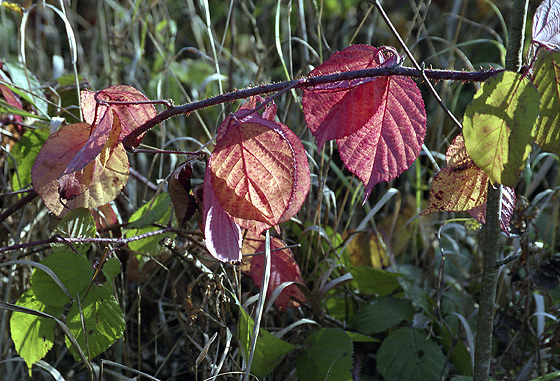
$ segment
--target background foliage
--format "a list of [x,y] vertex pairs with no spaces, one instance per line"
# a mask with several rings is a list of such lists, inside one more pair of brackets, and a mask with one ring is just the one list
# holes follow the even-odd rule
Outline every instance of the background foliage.
[[[478,225],[466,214],[417,215],[427,206],[429,184],[445,160],[445,151],[459,132],[426,91],[424,95],[428,125],[424,150],[411,168],[394,181],[377,185],[362,207],[364,185],[344,169],[332,141],[318,151],[305,125],[299,95],[289,92],[277,98],[279,119],[299,136],[307,149],[312,177],[311,190],[297,218],[281,225],[281,237],[292,249],[307,287],[305,305],[283,311],[268,301],[251,369],[256,376],[276,379],[324,379],[328,374],[335,379],[419,379],[432,379],[471,375],[480,269]],[[251,345],[252,320],[258,289],[241,269],[207,260],[198,223],[194,218],[182,232],[170,234],[176,245],[157,236],[121,246],[103,268],[103,275],[91,283],[92,274],[111,247],[101,244],[74,246],[83,257],[71,256],[67,246],[43,247],[1,254],[2,302],[14,303],[18,298],[25,306],[62,319],[81,342],[80,308],[88,330],[92,324],[90,351],[82,354],[92,370],[103,366],[105,375],[135,377],[140,371],[158,379],[205,378],[243,370]],[[98,90],[116,84],[129,84],[153,99],[171,99],[177,104],[199,100],[230,90],[303,76],[330,56],[350,44],[400,46],[368,3],[355,1],[231,2],[191,1],[72,2],[65,12],[75,33],[80,86]],[[528,379],[558,371],[558,257],[558,157],[533,149],[516,193],[523,196],[512,221],[515,236],[503,238],[504,254],[521,253],[522,257],[502,268],[498,292],[492,376],[498,379]],[[20,94],[28,112],[25,133],[16,127],[7,109],[2,108],[2,194],[28,186],[32,162],[46,136],[39,127],[53,126],[60,117],[76,123],[78,100],[66,27],[59,14],[37,3],[29,14],[24,36],[19,29],[23,16],[9,7],[0,7],[0,58],[12,81],[32,91]],[[475,70],[504,65],[506,32],[504,20],[509,20],[510,2],[473,1],[393,2],[384,6],[418,61],[429,67]],[[122,195],[114,201],[114,220],[106,209],[106,224],[95,229],[92,217],[71,216],[79,231],[51,217],[38,198],[24,205],[0,225],[0,246],[47,239],[54,234],[70,237],[131,237],[166,226],[173,217],[165,179],[185,156],[172,154],[130,153],[131,176]],[[32,371],[37,378],[59,373],[70,380],[87,374],[79,354],[66,347],[63,329],[50,318],[0,310],[0,368],[9,379],[24,379],[29,372],[17,353],[18,335],[35,334],[46,342],[34,359],[21,354],[30,363],[47,355]],[[211,140],[222,119],[239,107],[237,102],[209,108],[164,122],[145,136],[141,147],[194,152]],[[442,81],[435,86],[452,113],[461,117],[480,84]],[[68,290],[68,297],[47,273],[34,269],[34,262],[49,266]],[[95,333],[115,344],[97,357]],[[194,162],[192,186],[202,183],[205,165]],[[18,66],[19,39],[24,39],[27,73]],[[16,203],[21,195],[1,195],[2,211]],[[78,307],[73,301],[77,292],[97,296]]]

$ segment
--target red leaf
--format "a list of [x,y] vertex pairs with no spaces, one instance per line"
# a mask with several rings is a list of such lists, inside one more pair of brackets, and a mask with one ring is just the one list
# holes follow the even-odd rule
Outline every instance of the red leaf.
[[[302,103],[307,125],[316,139],[319,149],[328,140],[339,139],[352,134],[369,123],[372,116],[381,104],[381,96],[386,82],[385,78],[369,78],[322,85],[312,88],[304,89]],[[332,74],[353,70],[367,69],[385,65],[393,64],[396,56],[393,52],[385,48],[378,49],[367,45],[356,45],[348,47],[342,51],[333,53],[330,58],[311,72],[310,77]]]
[[370,194],[374,185],[382,181],[389,181],[395,178],[408,168],[417,157],[420,151],[426,133],[426,116],[423,101],[419,89],[410,78],[394,76],[379,82],[384,84],[379,106],[366,125],[347,137],[337,140],[340,155],[346,167],[360,178],[365,185],[365,194],[364,201]]
[[[140,104],[110,104],[108,107],[97,103],[95,99],[95,92],[84,90],[82,93],[82,108],[85,121],[93,125],[95,120],[100,118],[104,113],[106,108],[110,108],[118,118],[121,125],[120,141],[131,132],[152,118],[156,116],[156,110],[153,104],[142,103]],[[115,85],[97,92],[97,96],[98,100],[125,102],[148,102],[149,100],[145,95],[131,86],[123,85]],[[137,147],[140,143],[144,134],[142,134],[132,142],[132,147]]]
[[215,196],[211,181],[211,169],[209,163],[206,169],[204,185],[203,205],[204,203],[203,220],[204,232],[206,245],[209,252],[213,257],[223,262],[239,262],[241,259],[241,249],[242,237],[240,228],[225,211]]
[[[270,241],[271,255],[271,267],[270,278],[266,296],[269,300],[275,290],[285,282],[294,282],[304,284],[299,267],[295,261],[291,251],[280,239],[273,237]],[[295,285],[290,285],[284,288],[274,302],[279,308],[284,310],[289,307],[296,307],[300,304],[294,300],[305,301],[305,297],[299,288]],[[264,263],[264,255],[255,255],[250,258],[250,267],[249,274],[256,286],[262,287]],[[265,241],[263,236],[257,236],[248,234],[244,241],[252,241],[249,246],[244,244],[245,254],[262,253],[265,251]]]
[[114,200],[122,190],[128,178],[128,160],[124,147],[120,143],[112,147],[108,146],[89,164],[82,170],[63,178],[64,171],[75,156],[86,143],[90,134],[91,126],[86,123],[77,123],[64,126],[49,137],[41,149],[34,163],[31,174],[34,188],[50,211],[56,215],[62,214],[64,207],[60,200],[59,187],[59,177],[66,185],[67,189],[85,189],[82,193],[64,204],[71,209],[79,207],[95,208]]
[[[13,92],[13,91],[3,84],[0,84],[0,91],[2,95],[5,99],[8,104],[19,109],[23,109],[22,104],[20,100]],[[11,83],[7,76],[0,70],[0,79],[9,83]],[[22,115],[14,115],[15,122],[21,123],[23,122]]]
[[[225,211],[233,217],[238,219],[243,226],[259,232],[269,227],[288,220],[298,211],[305,198],[310,186],[309,169],[305,152],[303,146],[297,137],[286,126],[272,121],[276,109],[268,108],[264,115],[268,120],[255,113],[248,114],[246,105],[223,122],[218,131],[218,138],[209,163],[211,170],[212,184],[215,194]],[[254,105],[254,100],[250,100],[249,106]],[[246,225],[240,220],[248,220]]]
[[556,0],[544,0],[540,5],[535,12],[533,21],[532,34],[533,43],[539,44],[550,50],[560,50],[560,3]]

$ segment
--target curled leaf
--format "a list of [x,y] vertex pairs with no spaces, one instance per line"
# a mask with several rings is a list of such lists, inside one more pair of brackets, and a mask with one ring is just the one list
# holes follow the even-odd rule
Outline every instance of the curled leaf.
[[[130,86],[124,85],[115,85],[96,92],[86,90],[82,91],[81,95],[84,120],[94,126],[107,113],[109,109],[113,112],[121,125],[120,141],[134,130],[156,115],[156,110],[153,104],[145,103],[150,101],[147,97],[139,91]],[[137,147],[142,141],[143,133],[132,142],[132,147]],[[118,104],[110,103],[107,105],[101,104],[96,101],[96,96],[99,101],[122,102],[130,102],[132,103]],[[145,102],[135,104],[134,102]]]
[[214,258],[224,262],[239,262],[241,259],[241,246],[242,242],[241,229],[225,211],[216,197],[212,186],[210,173],[211,169],[210,162],[207,167],[205,175],[203,201],[203,219],[202,224],[204,229],[204,233],[206,245],[209,252]]
[[168,190],[169,188],[169,193],[180,227],[193,216],[197,208],[196,198],[190,194],[191,188],[191,183],[190,179],[192,174],[192,166],[190,161],[186,161],[177,167],[171,175],[169,181]]
[[69,188],[86,188],[83,192],[63,204],[60,199],[58,178],[63,177],[64,171],[89,138],[91,126],[86,123],[77,123],[64,126],[48,138],[37,156],[31,172],[34,189],[38,193],[49,210],[56,215],[61,215],[65,206],[71,209],[79,207],[92,208],[99,207],[116,198],[126,183],[128,176],[128,159],[122,144],[118,144],[114,147],[108,148],[105,155],[100,155],[93,160],[91,167],[79,174],[69,179]]

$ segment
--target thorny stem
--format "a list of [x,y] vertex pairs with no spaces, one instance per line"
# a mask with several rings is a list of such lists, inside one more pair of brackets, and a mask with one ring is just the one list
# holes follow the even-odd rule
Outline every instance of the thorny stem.
[[[477,325],[477,331],[475,345],[475,359],[473,377],[474,381],[488,380],[492,355],[492,342],[495,302],[499,271],[501,202],[502,186],[494,187],[489,183],[488,192],[486,222],[483,232],[482,248],[483,262],[483,268]],[[512,9],[512,14],[508,32],[508,45],[506,59],[506,69],[517,72],[521,69],[521,60],[523,48],[523,41],[528,5],[528,0],[515,0]]]
[[504,69],[494,69],[470,72],[463,71],[428,69],[405,67],[399,65],[352,71],[322,76],[304,78],[271,84],[258,86],[222,94],[218,96],[179,106],[170,107],[149,120],[126,136],[122,141],[128,150],[132,150],[131,143],[136,138],[155,126],[172,117],[188,113],[211,106],[240,99],[244,99],[253,96],[275,92],[284,91],[288,89],[310,88],[318,85],[358,79],[397,75],[402,76],[429,79],[436,80],[483,81],[500,73]]
[[0,254],[13,250],[17,250],[40,245],[45,245],[58,242],[65,243],[101,243],[121,245],[126,245],[131,242],[160,234],[179,231],[177,229],[168,227],[160,230],[149,232],[128,238],[69,238],[57,236],[54,236],[48,239],[4,247],[0,247]]

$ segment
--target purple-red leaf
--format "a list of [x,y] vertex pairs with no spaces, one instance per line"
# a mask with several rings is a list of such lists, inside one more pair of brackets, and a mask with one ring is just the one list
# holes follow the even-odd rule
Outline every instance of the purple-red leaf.
[[541,45],[550,50],[560,50],[560,2],[557,0],[543,0],[542,2],[535,12],[533,21],[532,34],[533,43]]
[[225,211],[216,197],[211,182],[211,168],[209,162],[205,172],[203,203],[204,207],[203,216],[203,223],[206,246],[212,256],[217,259],[224,262],[239,262],[241,259],[241,248],[242,240],[241,229]]
[[[319,149],[328,140],[339,139],[352,134],[368,124],[372,116],[380,106],[382,93],[386,80],[381,78],[371,78],[348,81],[343,81],[339,83],[319,85],[312,88],[304,89],[302,101],[304,115],[309,128],[316,139]],[[333,74],[347,71],[373,68],[382,65],[392,64],[395,57],[394,52],[383,48],[379,49],[366,45],[353,45],[341,51],[333,53],[330,58],[311,72],[310,77]],[[386,52],[389,57],[384,57]]]
[[347,137],[337,140],[340,155],[346,167],[363,181],[365,188],[365,195],[364,200],[369,196],[375,184],[384,181],[389,181],[397,177],[412,164],[419,154],[424,140],[426,129],[426,116],[423,101],[419,90],[414,81],[405,77],[394,76],[378,82],[384,84],[382,91],[378,94],[380,98],[379,105],[366,125]]
[[[156,110],[153,104],[145,103],[140,103],[134,104],[134,102],[149,102],[149,99],[142,93],[131,86],[123,85],[115,85],[97,92],[97,99],[101,101],[124,102],[132,102],[125,104],[110,104],[107,106],[96,102],[95,97],[96,93],[88,90],[82,91],[82,108],[85,121],[93,125],[97,121],[101,119],[106,112],[108,108],[113,111],[121,125],[121,133],[118,140],[120,141],[134,130],[156,115]],[[134,139],[131,146],[136,147],[140,144],[143,134]]]
[[[225,120],[219,128],[217,142],[209,163],[211,169],[212,185],[216,196],[224,210],[244,227],[260,233],[266,228],[288,220],[298,211],[305,198],[310,186],[309,169],[305,152],[302,144],[292,131],[282,124],[272,121],[276,107],[268,108],[262,116],[250,112],[247,106],[243,106],[240,110]],[[250,107],[255,104],[253,99],[249,103]]]
[[[13,92],[13,91],[3,84],[0,84],[0,92],[5,99],[8,104],[14,107],[19,109],[23,109],[21,101]],[[11,83],[5,74],[0,70],[0,80],[7,81],[5,82]],[[21,123],[23,122],[22,115],[14,115],[15,122]],[[1,60],[0,63],[1,65]]]
[[[271,263],[270,278],[266,296],[269,300],[275,290],[285,282],[292,282],[304,284],[298,264],[295,262],[294,257],[290,249],[286,247],[285,243],[278,238],[272,237],[270,241],[271,255],[270,259]],[[296,307],[300,304],[295,300],[302,301],[306,301],[305,297],[301,291],[296,285],[292,284],[283,289],[274,302],[282,311],[290,307]],[[256,286],[262,287],[264,263],[264,254],[251,256],[249,274]],[[265,249],[265,237],[249,233],[244,241],[243,250],[244,254],[264,253]]]

